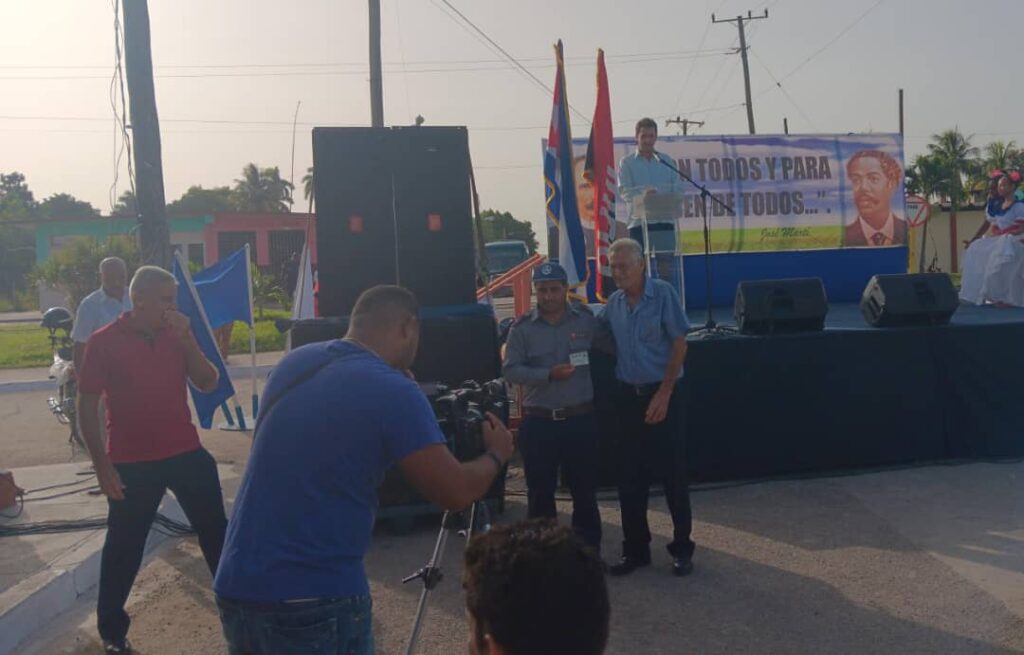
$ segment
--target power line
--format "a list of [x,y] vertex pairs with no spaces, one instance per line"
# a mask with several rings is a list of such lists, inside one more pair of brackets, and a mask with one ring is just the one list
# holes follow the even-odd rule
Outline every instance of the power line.
[[[830,40],[801,61],[797,66],[781,77],[779,81],[784,81],[788,79],[809,63],[816,57],[839,40],[876,8],[886,0],[878,0],[852,22],[845,27]],[[772,87],[767,87],[758,92],[758,96],[770,91]]]
[[[547,92],[550,96],[554,97],[554,91],[529,70],[529,69],[502,47],[498,43],[447,0],[438,0],[442,3],[456,14],[477,33],[481,36],[519,69],[524,74]],[[565,97],[566,106],[571,110],[586,123],[589,124],[590,120],[583,114],[574,108]]]
[[757,52],[750,48],[749,50],[756,60],[768,74],[775,83],[777,87],[797,110],[807,123],[815,130],[817,129],[813,122],[800,106],[789,92],[782,86],[781,81],[778,80],[760,57]]
[[[352,70],[301,70],[242,72],[215,72],[169,73],[154,75],[160,79],[250,78],[297,77],[366,77],[369,73],[368,69]],[[388,72],[409,75],[515,71],[520,73],[520,68],[507,62],[498,61],[458,67],[435,67],[431,68],[411,67],[404,67],[387,68]],[[63,74],[59,75],[1,75],[0,80],[7,81],[65,81],[107,79],[107,75],[91,74]],[[638,57],[612,62],[608,65],[617,66],[720,57],[725,53],[711,53],[707,54]],[[558,65],[552,62],[533,64],[526,68],[541,69],[553,69]],[[592,62],[567,63],[565,67],[592,66]]]
[[[159,70],[241,68],[239,69],[330,67],[354,66],[365,70],[366,62],[360,61],[276,63],[271,62],[257,63],[234,63],[166,64],[155,67]],[[690,50],[669,50],[646,52],[631,52],[615,54],[606,54],[606,62],[635,58],[659,57],[670,58],[688,58],[687,55],[722,55],[729,54],[729,49],[719,48]],[[505,58],[499,59],[437,59],[386,61],[384,63],[391,66],[424,65],[439,66],[496,63],[508,63]],[[72,70],[107,69],[110,64],[50,64],[44,65],[0,64],[0,70],[52,70],[67,69]],[[593,63],[593,56],[565,56],[565,62]],[[519,62],[550,62],[551,57],[519,57]]]
[[[673,109],[678,109],[680,103],[691,78],[695,68],[694,61],[691,60],[687,74],[682,85],[673,104]],[[699,43],[697,47],[698,51],[703,47],[710,30],[711,24],[707,23]],[[723,0],[717,7],[715,11],[720,10],[728,0]]]
[[[161,123],[230,126],[234,125],[249,126],[263,126],[272,127],[293,125],[293,121],[289,120],[210,119],[206,118],[162,118]],[[85,116],[39,116],[17,115],[0,115],[0,120],[19,121],[70,122],[106,122],[108,118]],[[549,125],[513,125],[511,126],[469,126],[469,130],[485,132],[523,131],[547,129]],[[704,114],[728,110],[743,106],[743,103],[715,106],[685,110],[689,114]],[[297,125],[305,127],[327,126],[361,126],[361,124],[339,124],[332,121],[297,121]],[[634,124],[640,117],[615,120],[615,124]],[[651,117],[657,120],[671,118],[675,114],[668,114]],[[280,133],[290,133],[290,130],[280,130]],[[29,128],[21,131],[34,131]]]

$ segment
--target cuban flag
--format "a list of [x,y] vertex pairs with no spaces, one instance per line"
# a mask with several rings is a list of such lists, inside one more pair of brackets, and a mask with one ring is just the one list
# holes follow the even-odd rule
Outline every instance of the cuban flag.
[[566,92],[562,43],[560,39],[555,47],[557,67],[552,116],[544,159],[544,170],[546,193],[546,210],[548,219],[558,227],[559,262],[566,271],[571,295],[585,301],[588,276],[586,245],[578,208],[574,179],[572,141],[569,118],[569,107]]

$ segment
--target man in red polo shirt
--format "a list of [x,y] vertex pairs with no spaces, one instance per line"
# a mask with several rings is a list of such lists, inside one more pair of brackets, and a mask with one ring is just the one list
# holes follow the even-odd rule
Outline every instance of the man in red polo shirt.
[[[97,615],[99,632],[107,653],[131,653],[126,637],[130,621],[124,607],[142,560],[147,535],[166,489],[172,490],[195,531],[211,574],[216,573],[227,525],[215,460],[201,445],[187,404],[186,379],[202,391],[213,391],[218,381],[217,369],[204,357],[191,331],[188,317],[176,311],[176,280],[169,272],[154,266],[142,266],[135,274],[129,286],[133,309],[90,336],[79,376],[78,414],[81,432],[91,455],[102,492],[108,497],[107,534],[102,554]],[[105,397],[109,439],[105,451],[100,437],[98,411],[101,394]]]

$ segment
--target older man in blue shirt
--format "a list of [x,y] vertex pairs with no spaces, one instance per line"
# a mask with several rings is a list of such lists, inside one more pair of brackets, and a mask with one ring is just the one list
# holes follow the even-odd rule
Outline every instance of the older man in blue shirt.
[[689,325],[677,293],[669,283],[647,277],[640,244],[632,239],[619,239],[609,249],[611,272],[618,288],[609,298],[600,320],[613,335],[617,353],[616,376],[619,385],[623,435],[620,456],[619,496],[624,539],[621,559],[608,570],[613,575],[624,575],[649,564],[651,535],[647,519],[649,488],[652,483],[662,483],[673,522],[673,540],[667,546],[673,559],[672,572],[680,577],[691,572],[694,544],[691,538],[692,521],[686,464],[681,383],[687,347],[685,338]]

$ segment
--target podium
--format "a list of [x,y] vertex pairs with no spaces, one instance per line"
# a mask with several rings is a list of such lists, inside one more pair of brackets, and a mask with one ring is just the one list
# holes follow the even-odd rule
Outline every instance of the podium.
[[667,281],[675,287],[679,294],[685,309],[685,291],[683,274],[682,251],[680,244],[680,236],[684,194],[677,192],[655,192],[635,196],[632,202],[632,217],[639,220],[641,243],[651,276]]

